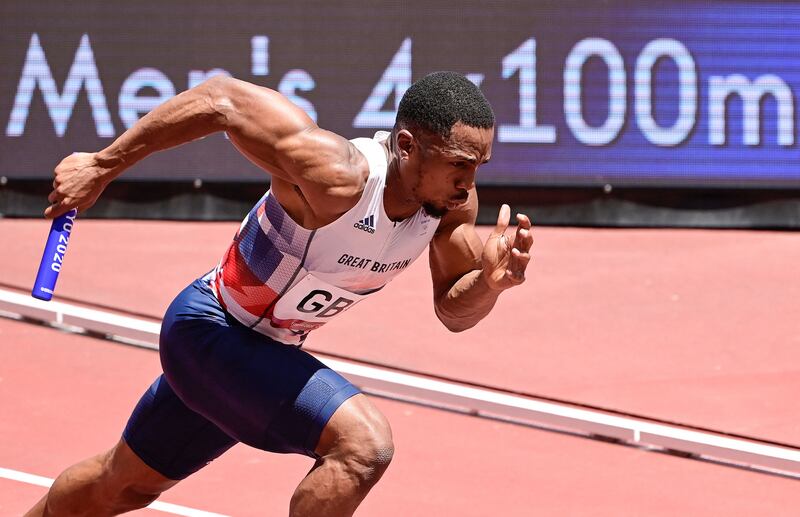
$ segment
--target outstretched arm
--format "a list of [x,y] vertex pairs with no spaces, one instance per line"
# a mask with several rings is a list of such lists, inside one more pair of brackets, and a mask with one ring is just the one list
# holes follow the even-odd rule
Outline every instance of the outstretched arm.
[[299,186],[322,183],[333,189],[351,186],[354,180],[352,150],[345,139],[319,128],[307,115],[278,92],[224,76],[217,76],[168,100],[143,117],[105,149],[96,153],[75,153],[65,158],[55,169],[54,189],[48,198],[51,204],[45,211],[45,217],[55,217],[75,207],[84,210],[92,206],[107,184],[131,166],[154,152],[177,146],[219,131],[226,131],[237,148],[252,161],[276,177]]
[[474,225],[477,213],[477,198],[473,189],[470,194],[470,199],[465,209],[447,215],[430,246],[430,261],[434,290],[434,305],[437,316],[450,331],[457,332],[473,327],[490,312],[501,292],[524,281],[524,273],[530,259],[529,252],[532,244],[531,225],[529,218],[522,214],[517,215],[517,228],[513,240],[504,235],[510,221],[510,209],[508,205],[501,206],[496,226],[484,245],[475,232]]

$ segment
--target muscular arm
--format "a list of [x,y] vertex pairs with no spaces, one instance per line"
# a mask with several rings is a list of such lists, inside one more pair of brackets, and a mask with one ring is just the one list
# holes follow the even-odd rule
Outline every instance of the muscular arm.
[[485,244],[481,242],[474,228],[477,212],[477,197],[473,188],[465,208],[446,215],[430,245],[430,262],[434,291],[434,305],[437,316],[450,331],[459,332],[473,327],[491,311],[501,291],[524,282],[524,271],[527,266],[532,238],[530,232],[530,222],[526,216],[517,216],[519,225],[513,243],[509,242],[504,233],[510,218],[510,209],[506,204],[501,208],[497,225]]
[[154,152],[166,149],[227,129],[228,125],[226,114],[230,109],[230,101],[226,100],[230,83],[228,78],[215,77],[170,99],[153,109],[119,137],[110,145],[97,154],[97,160],[107,168],[106,176],[115,177],[131,166]]
[[49,198],[52,204],[44,213],[50,218],[77,207],[82,210],[91,206],[108,183],[134,164],[152,153],[179,145],[219,131],[226,131],[236,147],[252,161],[272,174],[273,178],[296,185],[309,197],[327,196],[324,205],[334,212],[341,209],[336,202],[359,190],[362,173],[357,154],[347,140],[320,128],[301,110],[275,91],[223,76],[217,76],[168,100],[147,114],[106,148],[97,153],[76,153],[66,158],[56,167],[54,189]]

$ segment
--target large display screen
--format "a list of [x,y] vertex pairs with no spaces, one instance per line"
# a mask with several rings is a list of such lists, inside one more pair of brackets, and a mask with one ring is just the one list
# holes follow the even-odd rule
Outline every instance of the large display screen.
[[[153,107],[214,74],[226,74],[283,92],[323,127],[351,138],[390,128],[401,95],[413,81],[434,70],[459,70],[479,85],[495,109],[497,122],[492,161],[480,170],[479,183],[489,185],[591,186],[608,184],[646,186],[750,186],[800,188],[796,92],[800,84],[800,4],[777,2],[708,1],[456,2],[421,1],[323,2],[248,1],[158,2],[27,2],[12,0],[0,5],[0,174],[9,178],[47,178],[60,158],[73,151],[97,150],[107,145]],[[243,181],[264,179],[264,173],[240,156],[221,133],[149,158],[126,173],[129,179]]]

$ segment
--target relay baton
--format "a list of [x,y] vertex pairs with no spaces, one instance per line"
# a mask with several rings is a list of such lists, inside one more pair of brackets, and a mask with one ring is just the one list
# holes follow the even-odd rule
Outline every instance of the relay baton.
[[55,285],[61,270],[69,239],[77,213],[77,209],[73,209],[53,220],[32,292],[33,297],[46,301],[50,301],[54,293]]

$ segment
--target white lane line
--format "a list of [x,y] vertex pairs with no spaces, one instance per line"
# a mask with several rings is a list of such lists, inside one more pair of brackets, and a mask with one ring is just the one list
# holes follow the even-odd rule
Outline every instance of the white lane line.
[[0,467],[0,477],[29,484],[47,488],[51,486],[54,480],[46,477],[31,474],[23,472]]
[[[800,476],[800,447],[774,445],[652,422],[646,420],[606,414],[602,412],[460,385],[428,378],[330,358],[322,356],[321,360],[367,393],[381,393],[407,400],[413,400],[464,409],[473,414],[499,417],[530,422],[558,429],[567,429],[581,433],[615,438],[636,445],[672,449],[725,462],[743,463],[749,467],[780,471],[796,477]],[[0,290],[0,312],[5,311],[48,323],[57,322],[120,337],[142,346],[157,348],[159,323],[59,302],[46,302],[14,292]]]
[[[155,501],[147,507],[150,509],[187,517],[230,517],[226,515],[204,511],[179,505]],[[0,478],[3,478],[24,483],[42,487],[49,488],[54,481],[53,479],[10,469],[0,467]]]

